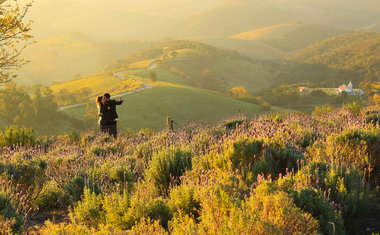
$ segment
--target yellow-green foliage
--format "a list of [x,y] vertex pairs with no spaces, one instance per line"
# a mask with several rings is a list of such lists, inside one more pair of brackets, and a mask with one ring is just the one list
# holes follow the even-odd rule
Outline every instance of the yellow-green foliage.
[[[272,183],[264,182],[259,185],[251,194],[248,198],[239,203],[227,194],[224,190],[217,188],[204,193],[201,198],[201,206],[202,208],[200,217],[201,221],[198,225],[196,229],[201,234],[317,234],[318,228],[318,224],[317,220],[307,213],[303,212],[296,206],[285,192],[278,191]],[[181,223],[179,218],[172,226],[175,231],[186,229],[188,230],[196,228],[188,228]]]
[[44,235],[59,234],[81,234],[86,235],[95,234],[95,229],[93,229],[89,228],[84,225],[81,225],[69,223],[70,224],[62,223],[56,224],[49,221],[48,221],[44,223],[46,224],[45,225],[39,232]]
[[186,170],[191,170],[192,166],[191,157],[192,157],[190,153],[179,149],[171,150],[167,149],[153,155],[149,168],[149,169],[146,173],[148,179],[152,182],[159,195],[166,195],[170,185],[175,185],[180,182],[179,177],[184,174]]
[[16,126],[9,126],[11,127],[6,128],[4,132],[0,132],[0,147],[8,146],[9,147],[13,147],[17,145],[24,146],[32,146],[35,144],[36,140],[36,133],[34,129],[32,128],[28,128],[24,127],[24,126],[20,128]]
[[164,235],[168,234],[163,227],[159,224],[158,220],[154,220],[147,218],[141,218],[141,219],[136,225],[132,227],[131,232],[131,234],[142,235],[152,235],[150,234]]
[[100,73],[89,77],[64,83],[52,85],[50,87],[53,91],[54,94],[58,94],[62,90],[66,90],[70,92],[78,91],[82,88],[87,88],[91,89],[91,92],[87,98],[91,99],[99,95],[101,95],[107,92],[111,94],[115,94],[139,88],[143,85],[142,84],[128,79],[122,80],[111,75],[102,74]]
[[170,199],[168,202],[168,204],[172,211],[175,212],[175,216],[186,215],[184,214],[191,216],[196,217],[194,218],[198,217],[198,210],[200,209],[199,200],[196,199],[196,195],[195,191],[198,189],[193,185],[186,184],[182,184],[180,185],[172,188],[170,192]]
[[104,219],[104,214],[102,211],[101,197],[100,195],[96,195],[95,192],[91,192],[88,188],[85,188],[84,192],[84,196],[83,200],[78,202],[78,204],[74,209],[74,211],[70,214],[72,221],[74,221],[79,224],[83,224],[90,227],[98,227],[98,226]]
[[132,63],[128,65],[128,68],[131,69],[145,69],[149,67],[150,65],[156,61],[156,59],[150,59],[148,60],[144,60]]

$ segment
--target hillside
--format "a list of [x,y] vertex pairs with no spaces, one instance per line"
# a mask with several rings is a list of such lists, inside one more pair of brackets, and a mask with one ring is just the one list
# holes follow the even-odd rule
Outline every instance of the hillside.
[[[2,213],[2,228],[13,234],[155,234],[342,234],[348,231],[352,234],[377,234],[380,229],[380,213],[379,195],[380,165],[378,161],[380,141],[380,128],[367,120],[380,116],[380,108],[358,109],[346,108],[320,110],[312,115],[299,113],[259,115],[253,118],[241,116],[220,122],[216,125],[208,126],[201,123],[192,123],[181,128],[175,127],[173,131],[166,130],[158,131],[147,129],[122,133],[115,139],[95,131],[72,132],[62,135],[40,137],[16,127],[0,133],[0,169]],[[153,116],[162,110],[144,110],[145,116]],[[22,138],[8,138],[22,133]],[[33,194],[35,200],[24,200]],[[121,105],[126,108],[132,102]]]
[[[127,128],[134,130],[139,130],[142,128],[150,128],[159,130],[165,127],[166,123],[166,117],[169,116],[179,124],[175,127],[180,127],[189,122],[194,121],[212,123],[214,124],[223,118],[240,113],[244,113],[250,117],[262,111],[261,107],[257,105],[248,103],[207,91],[200,89],[185,87],[161,86],[130,95],[124,97],[125,102],[117,108],[120,119],[120,130],[123,131]],[[84,121],[86,117],[86,109],[83,105],[82,107],[64,110],[66,114]],[[96,124],[96,120],[93,120],[94,124]]]
[[380,32],[380,19],[376,21],[376,22],[364,27],[359,28],[360,31],[369,31]]
[[380,33],[372,32],[356,32],[358,33],[347,34],[327,39],[319,43],[310,46],[288,58],[290,60],[310,64],[322,65],[334,69],[345,69],[359,71],[364,73],[368,73],[372,76],[375,76],[378,80],[380,77]]
[[[176,40],[163,43],[155,47],[132,54],[124,59],[116,60],[108,66],[108,70],[118,71],[123,70],[134,69],[143,67],[147,68],[149,64],[155,62],[158,68],[165,70],[169,74],[178,76],[187,82],[182,84],[214,90],[225,91],[236,86],[245,86],[248,91],[253,91],[270,87],[273,82],[273,77],[277,74],[270,67],[260,62],[255,61],[235,51],[222,50],[209,45],[193,41],[183,40]],[[161,80],[159,75],[158,80]]]
[[283,51],[292,51],[302,49],[309,45],[337,35],[348,33],[350,31],[321,25],[313,24],[288,23],[284,24],[274,25],[267,27],[265,27],[250,31],[230,36],[230,38],[242,39],[247,40],[256,40],[264,43],[272,47],[279,49]]
[[248,56],[251,58],[259,60],[275,60],[287,57],[289,53],[273,47],[263,42],[256,40],[248,40],[232,38],[226,37],[191,37],[190,39],[211,45],[218,48],[226,50],[234,50],[241,54]]
[[98,73],[87,77],[66,82],[54,84],[49,87],[53,92],[59,105],[66,105],[85,102],[89,100],[95,100],[95,97],[103,94],[107,92],[109,93],[116,94],[125,92],[140,88],[143,86],[142,83],[134,81],[128,79],[122,80],[116,77],[111,73]]
[[106,64],[115,59],[127,55],[132,52],[146,48],[151,44],[138,41],[121,43],[107,42],[98,42],[79,33],[71,33],[53,37],[39,42],[29,47],[24,51],[23,56],[26,60],[31,60],[31,62],[20,69],[18,78],[15,81],[21,84],[28,85],[38,84],[47,85],[55,81],[66,81],[74,78],[87,76],[103,69]]

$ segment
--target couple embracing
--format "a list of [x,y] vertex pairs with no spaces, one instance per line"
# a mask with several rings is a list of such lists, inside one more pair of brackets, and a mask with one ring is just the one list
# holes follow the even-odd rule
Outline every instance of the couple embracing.
[[98,96],[96,101],[98,110],[100,131],[103,132],[108,133],[115,138],[117,138],[117,120],[118,116],[116,110],[116,105],[120,105],[122,104],[124,100],[120,97],[119,101],[113,100],[115,99],[110,100],[110,95],[111,94],[107,93],[102,96]]

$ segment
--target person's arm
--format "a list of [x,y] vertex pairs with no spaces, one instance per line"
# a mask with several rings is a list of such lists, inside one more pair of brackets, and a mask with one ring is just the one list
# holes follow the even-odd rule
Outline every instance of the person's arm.
[[119,101],[116,101],[115,99],[115,104],[117,105],[121,105],[124,101],[122,97],[121,96]]

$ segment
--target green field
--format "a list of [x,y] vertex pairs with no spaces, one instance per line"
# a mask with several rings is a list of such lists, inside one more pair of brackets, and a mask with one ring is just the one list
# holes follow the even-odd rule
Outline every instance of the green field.
[[[128,128],[134,130],[138,130],[142,128],[152,128],[158,130],[164,128],[166,123],[166,117],[169,116],[179,124],[176,126],[182,126],[191,121],[200,121],[214,124],[223,119],[235,114],[243,113],[249,117],[261,112],[261,107],[257,105],[237,100],[230,97],[220,95],[204,90],[193,88],[163,87],[154,88],[130,95],[124,97],[125,101],[122,105],[117,108],[120,119],[118,128],[122,131]],[[86,113],[85,106],[66,110],[64,112],[79,119],[84,120]]]
[[109,74],[104,73],[100,73],[88,77],[64,83],[55,84],[50,87],[56,95],[60,90],[65,89],[71,92],[75,90],[79,90],[82,88],[90,88],[93,92],[89,95],[92,97],[102,94],[106,92],[112,93],[114,94],[123,92],[131,90],[137,88],[141,87],[143,85],[141,83],[130,80],[122,80],[113,76],[112,74],[108,73]]
[[122,74],[122,75],[127,77],[131,75],[135,77],[134,78],[138,79],[139,78],[143,78],[150,79],[150,71],[152,71],[156,72],[158,82],[159,81],[161,81],[175,84],[184,85],[190,85],[188,80],[187,80],[183,77],[172,73],[166,70],[158,68],[155,69],[147,70],[130,71],[126,73]]

